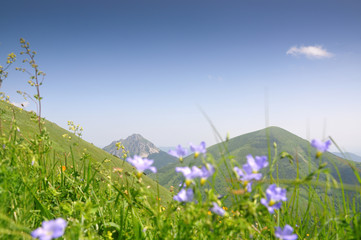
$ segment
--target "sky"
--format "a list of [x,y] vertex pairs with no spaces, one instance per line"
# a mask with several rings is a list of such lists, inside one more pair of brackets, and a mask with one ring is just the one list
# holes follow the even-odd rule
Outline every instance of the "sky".
[[19,38],[24,38],[37,53],[35,58],[40,69],[47,74],[41,89],[44,117],[65,129],[69,119],[84,128],[84,139],[100,147],[135,133],[139,133],[158,146],[186,145],[190,142],[198,143],[204,140],[208,146],[217,143],[214,132],[205,115],[210,119],[220,135],[234,137],[270,126],[281,127],[305,139],[325,139],[330,135],[343,150],[361,155],[361,1],[256,0],[244,1],[184,0],[180,1],[140,0],[125,1],[65,0],[15,0],[2,2],[0,12],[0,65],[5,65],[7,53],[15,52],[17,58],[0,90],[9,95],[15,104],[25,103],[27,110],[35,109],[35,105],[23,99],[16,91],[21,90],[33,95],[35,89],[27,85],[28,75],[12,70],[16,67],[23,67]]

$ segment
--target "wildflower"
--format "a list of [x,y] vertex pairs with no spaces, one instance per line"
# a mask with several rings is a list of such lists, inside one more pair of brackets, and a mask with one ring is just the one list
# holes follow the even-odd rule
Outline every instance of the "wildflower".
[[192,189],[190,188],[188,189],[182,189],[177,195],[172,198],[175,200],[181,202],[191,202],[193,200],[194,194]]
[[145,158],[144,159],[139,156],[135,155],[134,156],[133,158],[127,158],[127,161],[133,165],[137,170],[137,177],[140,178],[143,172],[148,169],[155,173],[157,172],[157,170],[154,166],[150,166],[153,164],[154,160],[152,160]]
[[192,168],[186,167],[176,167],[175,170],[176,172],[180,172],[183,173],[183,174],[186,179],[185,183],[188,188],[190,184],[191,184],[193,179],[202,175],[202,172],[198,167],[194,166]]
[[223,208],[219,207],[219,206],[216,202],[212,202],[213,206],[210,210],[211,211],[216,214],[222,216],[224,216],[226,212],[225,211]]
[[331,141],[329,140],[325,142],[322,142],[318,140],[314,139],[311,142],[311,146],[317,149],[316,158],[317,156],[317,158],[321,156],[323,152],[327,151],[330,145],[331,145]]
[[[247,172],[251,171],[253,175],[254,174],[258,174],[259,170],[268,166],[268,161],[266,156],[256,156],[254,160],[253,156],[250,154],[248,155],[247,156],[247,164],[243,165],[243,167],[246,171]],[[255,175],[254,178],[256,180],[260,180],[261,176],[262,175]],[[245,167],[249,169],[247,171],[245,168]]]
[[[248,192],[251,192],[252,190],[252,184],[253,184],[252,180],[255,179],[254,176],[256,174],[252,174],[249,167],[248,169],[246,166],[247,172],[242,169],[237,168],[239,167],[234,167],[234,169],[233,169],[240,178],[244,187],[246,188]],[[259,180],[262,176],[262,174],[260,174],[260,177]]]
[[183,162],[183,157],[186,156],[188,151],[187,150],[187,149],[181,147],[183,146],[179,145],[178,145],[176,149],[177,150],[170,150],[168,153],[173,156],[179,158],[180,162]]
[[239,169],[238,167],[234,167],[233,169],[240,178],[243,184],[246,188],[248,192],[252,192],[252,184],[253,184],[252,180],[259,180],[262,178],[262,174],[258,172],[263,168],[268,166],[268,161],[266,156],[256,156],[254,159],[253,156],[249,154],[248,156],[247,154],[247,163],[243,165],[243,169]]
[[204,185],[208,177],[212,176],[214,174],[215,170],[215,167],[214,169],[213,165],[207,163],[204,167],[203,165],[201,170],[202,172],[200,177],[201,177],[200,183],[202,184],[200,185]]
[[296,240],[298,238],[297,234],[292,234],[293,232],[293,228],[290,226],[286,224],[283,230],[279,227],[276,228],[275,235],[278,238],[282,240]]
[[33,231],[31,234],[33,238],[38,238],[41,240],[52,240],[50,239],[61,237],[64,233],[67,223],[64,219],[60,218],[56,218],[58,219],[47,221],[42,222],[42,227],[40,227]]
[[265,206],[267,207],[268,211],[272,214],[273,214],[275,209],[279,209],[280,208],[282,204],[281,201],[287,201],[286,193],[286,189],[282,189],[282,188],[276,186],[276,184],[271,184],[266,191],[266,195],[267,199],[261,199],[261,203]]
[[194,144],[190,143],[190,148],[193,153],[194,151],[194,157],[197,158],[201,152],[204,156],[206,153],[206,143],[203,141],[202,141],[199,146],[193,145]]
[[62,166],[62,171],[65,171],[66,170],[66,166]]

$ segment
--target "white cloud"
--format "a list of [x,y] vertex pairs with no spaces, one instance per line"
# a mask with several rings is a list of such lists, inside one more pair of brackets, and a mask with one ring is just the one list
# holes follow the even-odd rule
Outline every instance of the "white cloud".
[[321,46],[320,46],[314,45],[316,46],[303,46],[299,47],[295,46],[290,48],[286,53],[288,55],[298,56],[303,55],[307,57],[307,58],[314,59],[330,58],[334,55],[333,54],[329,52]]
[[15,106],[21,108],[26,108],[29,104],[29,102],[28,101],[24,101],[24,102],[17,103],[13,102],[11,103]]

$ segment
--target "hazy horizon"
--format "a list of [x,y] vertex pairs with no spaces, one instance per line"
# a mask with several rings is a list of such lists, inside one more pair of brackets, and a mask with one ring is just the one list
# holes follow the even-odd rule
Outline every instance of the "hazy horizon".
[[[19,38],[24,38],[37,53],[36,59],[40,69],[47,74],[41,92],[43,98],[43,117],[66,129],[68,119],[84,128],[83,139],[102,147],[137,132],[158,146],[173,146],[206,141],[208,146],[216,143],[212,128],[201,112],[204,111],[223,137],[228,133],[233,137],[262,129],[268,126],[278,126],[308,140],[332,137],[344,151],[361,155],[361,93],[361,29],[361,1],[355,1],[246,1],[143,1],[71,1],[18,0],[2,2],[3,11],[0,16],[2,33],[0,39],[0,65],[5,65],[7,53],[14,52],[19,57],[14,67],[21,66]],[[27,84],[28,78],[26,74],[11,70],[7,79],[3,82],[0,90],[10,96],[13,103],[28,105],[25,110],[32,110],[36,106],[25,101],[16,91],[35,92]]]

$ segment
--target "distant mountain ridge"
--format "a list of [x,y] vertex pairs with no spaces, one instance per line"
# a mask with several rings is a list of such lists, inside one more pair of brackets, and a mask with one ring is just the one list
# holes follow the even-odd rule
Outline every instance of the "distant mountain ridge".
[[160,168],[165,166],[171,163],[178,161],[178,159],[174,157],[163,151],[157,147],[151,142],[139,134],[134,134],[129,136],[125,139],[121,139],[117,141],[114,141],[107,146],[102,149],[117,157],[122,158],[123,154],[123,149],[117,150],[116,143],[121,142],[125,149],[125,151],[129,151],[129,157],[133,157],[135,155],[148,158],[154,160],[154,164],[153,164],[156,168]]
[[332,152],[333,154],[337,156],[345,159],[350,160],[357,162],[361,162],[361,156],[357,155],[353,153],[348,152],[342,153],[336,152]]

